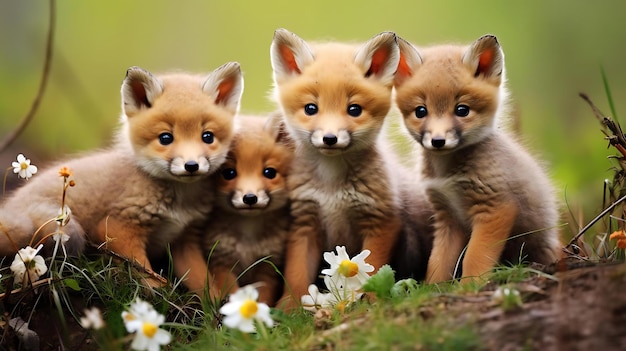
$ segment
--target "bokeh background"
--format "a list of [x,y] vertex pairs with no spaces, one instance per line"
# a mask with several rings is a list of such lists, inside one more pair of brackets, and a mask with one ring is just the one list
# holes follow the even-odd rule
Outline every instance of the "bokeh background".
[[[363,41],[382,31],[393,31],[419,46],[445,42],[469,43],[486,33],[496,34],[505,50],[508,81],[522,134],[529,147],[546,161],[562,201],[575,213],[583,212],[585,221],[596,215],[601,206],[603,179],[611,177],[609,155],[599,124],[588,107],[577,95],[586,91],[606,114],[610,113],[600,71],[602,66],[608,78],[618,114],[626,115],[626,55],[626,1],[544,0],[507,1],[493,0],[467,1],[370,0],[260,1],[172,1],[150,0],[116,1],[83,1],[59,0],[56,4],[56,22],[52,68],[49,84],[38,113],[23,135],[0,158],[7,166],[19,151],[39,165],[75,153],[108,145],[116,129],[120,112],[120,86],[128,66],[137,65],[154,72],[178,69],[196,72],[208,72],[225,62],[235,60],[241,63],[246,77],[242,113],[264,113],[275,109],[267,94],[272,85],[269,48],[274,30],[279,27],[287,28],[307,40]],[[0,139],[14,128],[29,109],[41,79],[50,7],[46,0],[0,0]]]

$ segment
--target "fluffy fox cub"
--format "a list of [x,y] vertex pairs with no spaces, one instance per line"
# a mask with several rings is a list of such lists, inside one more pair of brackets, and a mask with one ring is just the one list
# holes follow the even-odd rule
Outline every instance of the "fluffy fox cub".
[[284,29],[277,29],[270,49],[275,87],[275,97],[282,109],[288,134],[295,140],[296,148],[293,169],[288,181],[292,202],[293,223],[287,245],[285,268],[286,287],[284,293],[285,309],[296,306],[318,274],[323,251],[333,251],[336,245],[346,246],[349,254],[354,255],[366,248],[372,252],[367,261],[377,269],[388,262],[401,224],[395,184],[377,142],[385,118],[390,108],[393,79],[399,60],[399,53],[395,34],[387,32],[376,36],[361,46],[332,43],[319,44],[310,46],[296,35]]
[[453,278],[456,263],[466,246],[462,267],[462,278],[477,277],[489,271],[497,263],[527,261],[549,263],[558,259],[560,244],[557,230],[558,212],[552,186],[543,169],[512,137],[496,127],[496,120],[503,111],[507,96],[504,86],[504,55],[495,36],[485,35],[467,47],[455,46],[438,46],[419,51],[408,42],[399,39],[401,58],[395,80],[397,103],[409,131],[424,150],[423,172],[428,185],[427,194],[435,209],[435,228],[433,248],[427,270],[427,282],[439,282]]
[[265,262],[256,262],[268,256],[275,266],[282,267],[286,241],[290,223],[289,198],[286,183],[293,155],[292,145],[284,138],[285,134],[280,129],[280,115],[265,122],[265,118],[257,117],[245,117],[240,119],[240,128],[237,133],[226,161],[218,175],[215,207],[205,233],[204,242],[205,254],[209,255],[209,285],[211,297],[222,298],[226,292],[233,292],[240,286],[258,282],[259,300],[273,306],[279,296],[282,280],[275,267]]
[[[210,188],[210,176],[224,163],[233,134],[234,122],[243,89],[243,81],[239,64],[231,61],[206,76],[198,76],[181,73],[156,76],[138,67],[129,68],[121,88],[122,106],[122,128],[116,144],[108,150],[97,152],[59,164],[72,170],[76,186],[68,190],[66,202],[71,211],[71,219],[63,231],[71,238],[66,244],[70,253],[83,249],[85,235],[94,244],[104,244],[109,249],[150,269],[149,257],[165,253],[166,245],[173,244],[174,265],[177,272],[182,275],[193,262],[206,262],[199,242],[183,235],[183,229],[192,222],[205,219],[212,208],[213,198]],[[57,173],[58,168],[54,167],[35,176],[3,203],[0,212],[0,256],[11,255],[30,242],[37,228],[59,214],[61,203],[61,181]],[[57,230],[55,222],[44,228],[34,242]],[[188,287],[199,291],[204,280],[195,282],[188,279]],[[207,268],[197,274],[204,279]],[[206,267],[205,263],[196,267]]]

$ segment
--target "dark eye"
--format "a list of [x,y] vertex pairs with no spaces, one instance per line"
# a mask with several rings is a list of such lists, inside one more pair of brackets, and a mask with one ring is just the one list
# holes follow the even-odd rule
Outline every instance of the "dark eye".
[[167,132],[163,133],[162,133],[158,136],[160,144],[163,145],[167,145],[171,144],[174,140],[174,138],[172,134]]
[[268,167],[263,170],[263,176],[269,179],[272,179],[276,177],[277,173],[276,169],[272,168],[273,167]]
[[428,112],[425,106],[418,106],[415,111],[415,114],[417,118],[421,118],[425,117],[428,113]]
[[305,105],[304,110],[305,114],[309,116],[317,114],[318,110],[318,109],[317,105],[310,103]]
[[455,107],[455,115],[459,117],[465,117],[469,115],[470,110],[469,106],[461,104]]
[[226,180],[230,180],[234,179],[237,175],[237,173],[235,169],[231,168],[225,168],[227,169],[223,169],[221,173],[222,173],[222,177]]
[[211,144],[214,142],[214,136],[212,132],[206,131],[202,133],[202,140],[204,143]]
[[356,104],[352,104],[348,106],[347,111],[348,114],[353,117],[357,117],[361,115],[362,111],[362,107],[360,105]]

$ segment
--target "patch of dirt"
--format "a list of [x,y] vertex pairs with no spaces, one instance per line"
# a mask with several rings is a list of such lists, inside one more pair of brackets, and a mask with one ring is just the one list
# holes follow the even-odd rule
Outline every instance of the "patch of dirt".
[[626,346],[626,264],[597,264],[579,268],[577,263],[561,263],[553,276],[556,280],[545,277],[537,277],[512,285],[520,291],[523,303],[520,307],[506,311],[493,298],[493,291],[488,287],[475,296],[464,297],[446,302],[447,310],[455,316],[457,322],[466,322],[475,323],[486,349],[507,351],[518,350],[613,350]]

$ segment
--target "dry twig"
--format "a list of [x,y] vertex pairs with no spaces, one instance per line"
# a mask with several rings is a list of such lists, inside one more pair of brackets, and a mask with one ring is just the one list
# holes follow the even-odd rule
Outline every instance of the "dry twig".
[[[615,180],[619,180],[624,178],[622,177],[626,172],[626,138],[619,124],[609,117],[603,114],[585,93],[579,93],[580,97],[588,103],[592,110],[595,116],[600,122],[605,129],[602,131],[605,135],[610,145],[614,147],[622,156],[614,156],[618,161],[620,169],[616,170]],[[566,247],[570,247],[579,240],[579,239],[585,232],[606,215],[611,213],[617,206],[626,200],[626,195],[623,195],[616,200],[578,232],[570,241]]]
[[43,97],[47,84],[50,72],[50,68],[52,59],[52,51],[56,16],[55,5],[55,0],[49,0],[50,8],[49,21],[49,25],[43,71],[38,91],[29,111],[22,119],[18,126],[1,141],[0,146],[0,152],[4,151],[9,145],[13,143],[31,121],[37,111]]

